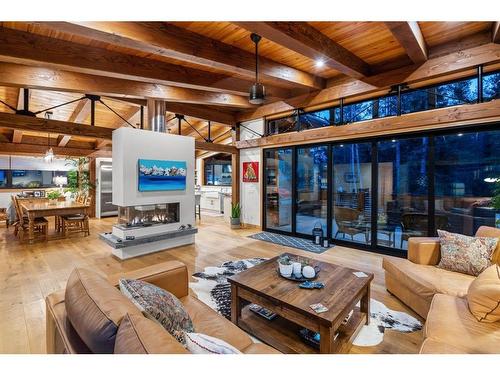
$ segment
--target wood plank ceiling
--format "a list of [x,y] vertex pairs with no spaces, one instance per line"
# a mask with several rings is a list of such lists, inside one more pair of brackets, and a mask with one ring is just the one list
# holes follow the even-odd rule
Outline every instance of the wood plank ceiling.
[[[254,45],[250,38],[251,31],[259,32],[263,37],[260,47],[261,78],[269,92],[268,102],[284,100],[306,94],[313,94],[344,79],[362,80],[374,75],[424,62],[429,56],[498,40],[498,25],[493,22],[236,22],[103,22],[78,23],[56,22],[0,22],[0,99],[8,105],[0,104],[0,112],[12,113],[12,109],[23,109],[23,87],[29,87],[29,111],[42,111],[37,117],[44,117],[43,110],[88,94],[101,95],[103,100],[112,110],[97,102],[95,110],[95,125],[108,128],[128,126],[114,111],[133,125],[140,124],[140,107],[149,98],[166,99],[169,132],[178,133],[178,121],[174,114],[186,115],[181,127],[182,134],[204,141],[208,136],[208,120],[214,143],[231,144],[230,126],[234,125],[239,113],[253,108],[247,101],[246,94],[254,78]],[[0,142],[41,145],[49,142],[55,146],[95,151],[100,148],[109,148],[109,141],[59,134],[48,136],[44,132],[0,128]],[[90,125],[90,100],[84,99],[51,110],[51,119]]]

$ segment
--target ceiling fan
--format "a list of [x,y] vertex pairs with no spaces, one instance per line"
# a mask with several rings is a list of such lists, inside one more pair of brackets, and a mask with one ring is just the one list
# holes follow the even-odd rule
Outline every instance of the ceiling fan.
[[249,96],[249,101],[251,104],[262,105],[265,101],[265,86],[259,82],[258,75],[259,66],[258,55],[258,44],[261,39],[260,35],[252,33],[250,37],[255,44],[255,83],[251,86]]

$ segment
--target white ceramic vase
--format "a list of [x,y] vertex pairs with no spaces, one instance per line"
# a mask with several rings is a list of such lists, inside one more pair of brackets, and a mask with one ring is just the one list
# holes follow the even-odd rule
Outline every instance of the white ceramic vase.
[[309,266],[306,266],[302,269],[302,273],[305,278],[311,279],[315,277],[315,271],[313,267]]
[[279,270],[281,275],[286,277],[290,277],[292,275],[293,269],[293,264],[286,265],[278,262],[279,264]]

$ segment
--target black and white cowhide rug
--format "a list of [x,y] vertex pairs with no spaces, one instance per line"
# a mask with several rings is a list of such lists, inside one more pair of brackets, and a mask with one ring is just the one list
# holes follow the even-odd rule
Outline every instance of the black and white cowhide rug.
[[[203,272],[199,272],[192,275],[198,281],[190,283],[190,287],[197,295],[199,299],[228,319],[230,319],[231,311],[231,290],[227,278],[254,266],[266,260],[262,258],[251,258],[235,261],[229,261],[225,262],[219,266],[206,267]],[[401,332],[410,333],[423,329],[421,322],[410,315],[406,313],[389,309],[382,303],[372,298],[370,308],[370,324],[363,327],[357,337],[354,341],[354,345],[361,346],[374,346],[380,344],[383,340],[385,330],[390,329]]]

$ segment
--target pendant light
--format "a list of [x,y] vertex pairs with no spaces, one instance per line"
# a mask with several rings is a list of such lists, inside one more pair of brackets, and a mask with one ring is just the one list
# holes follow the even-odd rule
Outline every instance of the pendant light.
[[[54,155],[52,147],[50,145],[50,133],[48,133],[48,148],[44,156],[44,161],[47,163],[52,163],[54,159]],[[48,111],[45,114],[45,118],[49,120],[52,114],[52,112]]]
[[258,76],[258,71],[259,67],[258,60],[258,44],[262,37],[254,33],[252,33],[250,37],[255,44],[255,82],[250,89],[249,98],[249,103],[254,104],[260,105],[264,103],[265,99],[265,88],[263,84],[259,83]]

